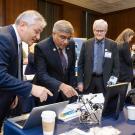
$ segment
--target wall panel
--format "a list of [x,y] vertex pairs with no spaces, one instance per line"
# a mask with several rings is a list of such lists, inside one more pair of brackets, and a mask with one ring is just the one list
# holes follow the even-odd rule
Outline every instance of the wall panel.
[[[46,1],[51,2],[55,4],[57,4],[61,6],[62,12],[59,18],[65,19],[69,21],[73,24],[75,31],[75,37],[82,37],[84,34],[84,30],[85,24],[84,22],[85,16],[84,12],[88,11],[87,9],[83,8],[70,4],[63,2],[62,2],[55,0],[26,0],[0,0],[0,25],[7,25],[13,23],[14,23],[15,18],[19,15],[18,14],[25,10],[32,9],[39,10],[40,12],[40,7],[38,7],[38,2],[41,1]],[[107,21],[109,25],[108,34],[107,36],[113,39],[115,39],[122,30],[128,27],[134,29],[135,31],[135,21],[134,17],[135,13],[135,8],[131,8],[133,9],[130,9],[114,12],[102,15],[99,14],[99,15],[92,13],[90,24],[87,26],[92,26],[94,19],[98,18],[102,18],[106,20]],[[92,35],[92,29],[90,28],[87,29],[90,30],[90,35]]]
[[5,0],[0,0],[0,26],[3,26],[5,23],[5,12],[6,14],[5,9],[5,2],[6,4]]
[[80,8],[74,8],[76,7],[72,6],[65,5],[63,8],[63,17],[66,21],[67,20],[71,22],[73,26],[75,31],[74,36],[77,37],[82,37],[82,22],[83,14],[82,10],[78,9]]
[[5,23],[6,25],[14,23],[15,18],[22,12],[26,10],[31,9],[37,10],[37,0],[5,0],[6,2],[5,13],[6,11],[5,19]]
[[111,39],[116,39],[116,38],[119,34],[120,32],[126,28],[130,28],[134,30],[135,30],[135,8],[131,8],[133,9],[128,9],[120,11],[110,13],[106,14],[105,14],[101,17],[105,18],[105,19],[108,23],[109,27],[108,32],[108,37],[113,38]]
[[46,21],[47,21],[47,25],[43,32],[42,32],[41,36],[41,40],[47,37],[52,34],[52,29],[54,24],[57,20],[61,20],[63,17],[62,18],[63,13],[62,15],[63,10],[61,9],[63,9],[61,4],[58,4],[50,2],[43,0],[39,0],[38,7],[38,11],[44,16]]

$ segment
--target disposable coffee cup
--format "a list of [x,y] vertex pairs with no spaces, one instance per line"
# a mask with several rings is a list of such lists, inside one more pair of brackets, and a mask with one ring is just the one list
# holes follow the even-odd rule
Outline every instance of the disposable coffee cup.
[[131,120],[135,120],[135,106],[127,106],[128,119]]
[[44,135],[53,135],[55,126],[55,122],[56,114],[54,111],[47,110],[49,111],[43,111],[41,115],[42,119],[43,134]]

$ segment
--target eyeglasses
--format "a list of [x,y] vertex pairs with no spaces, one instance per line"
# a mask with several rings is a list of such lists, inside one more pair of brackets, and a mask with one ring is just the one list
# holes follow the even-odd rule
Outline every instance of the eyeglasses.
[[95,32],[100,33],[104,33],[106,31],[104,30],[94,30]]
[[66,41],[66,39],[68,43],[69,42],[71,38],[71,36],[67,36],[59,34],[58,32],[57,34],[58,36],[62,42]]

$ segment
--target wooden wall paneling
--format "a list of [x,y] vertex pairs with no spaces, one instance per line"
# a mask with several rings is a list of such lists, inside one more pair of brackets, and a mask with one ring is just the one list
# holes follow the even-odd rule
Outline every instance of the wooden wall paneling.
[[89,10],[85,8],[80,7],[72,4],[70,4],[66,2],[64,2],[60,0],[59,1],[57,0],[46,0],[46,1],[54,3],[61,4],[63,7],[63,19],[67,20],[71,22],[75,30],[74,36],[77,37],[86,37],[88,35],[92,35],[91,28],[92,27],[90,27],[90,31],[87,35],[84,27],[86,27],[85,24],[86,26],[85,19],[86,19],[85,12],[88,11],[89,11],[91,16],[90,19],[90,24],[87,25],[90,26],[92,26],[90,25],[94,22],[92,21],[98,17],[95,15],[100,14],[94,11]]
[[30,9],[37,10],[37,2],[39,1],[35,0],[5,0],[6,2],[6,7],[5,11],[6,11],[5,23],[6,25],[14,23],[15,20],[18,15],[22,12],[26,10],[32,10]]
[[[82,21],[83,15],[82,9],[83,10],[84,10],[83,8],[67,3],[62,1],[52,0],[46,0],[47,1],[45,2],[51,3],[53,4],[51,5],[57,5],[61,6],[61,15],[58,16],[60,16],[59,19],[64,19],[71,22],[75,30],[75,32],[74,36],[77,37],[82,37],[82,25],[83,19]],[[43,1],[46,1],[44,0],[40,0],[38,1],[42,1],[43,4]]]
[[109,26],[108,31],[108,37],[109,37],[115,40],[116,38],[120,33],[122,31],[126,28],[130,28],[134,30],[135,30],[135,21],[134,17],[135,13],[135,8],[131,8],[133,9],[128,9],[120,11],[110,13],[102,15],[103,19],[104,17],[105,19],[108,23]]
[[[23,0],[0,0],[0,25],[5,25],[13,23],[15,19],[22,11],[30,9],[40,10],[40,8],[38,6],[38,2],[41,1],[54,2],[52,3],[61,6],[61,15],[57,15],[60,16],[56,18],[60,19],[64,19],[69,21],[73,24],[75,31],[74,37],[81,37],[84,35],[83,30],[85,24],[83,19],[85,19],[84,15],[84,11],[86,11],[88,10],[74,5],[59,1],[55,0],[27,0],[29,1]],[[91,14],[91,18],[90,16],[91,21],[89,21],[89,26],[91,26],[90,31],[90,35],[92,35],[92,25],[94,20],[98,18],[102,18],[106,20],[108,23],[109,27],[107,36],[115,40],[119,33],[124,29],[128,27],[133,29],[134,31],[135,29],[135,21],[134,17],[135,13],[135,8],[131,8],[133,9],[130,9],[114,12],[102,15],[97,16],[96,14]]]
[[39,0],[38,7],[39,12],[43,15],[47,22],[47,26],[44,30],[41,35],[41,40],[47,37],[52,34],[52,29],[55,22],[62,19],[63,17],[62,10],[63,8],[61,4],[53,3],[43,0]]
[[83,26],[82,25],[83,11],[76,7],[76,8],[73,6],[64,5],[63,10],[63,19],[67,20],[71,22],[73,26],[75,31],[74,36],[77,37],[82,37],[82,28]]
[[5,23],[5,2],[6,4],[5,0],[0,0],[0,26],[3,26]]
[[85,22],[83,26],[84,28],[85,26],[85,31],[84,29],[85,32],[83,37],[90,38],[92,38],[94,34],[93,33],[93,24],[96,19],[99,19],[99,14],[95,13],[93,13],[90,11],[85,11],[85,18],[84,22]]

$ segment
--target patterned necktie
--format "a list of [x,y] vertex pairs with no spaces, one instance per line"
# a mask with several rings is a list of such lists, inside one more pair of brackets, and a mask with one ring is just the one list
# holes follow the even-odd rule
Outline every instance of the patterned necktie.
[[22,44],[21,42],[18,46],[18,79],[22,80],[23,78],[22,65],[23,67],[23,58],[22,54],[23,56],[22,49]]
[[59,53],[61,61],[61,62],[63,69],[64,74],[67,68],[67,62],[65,57],[62,51],[63,50],[59,48]]

